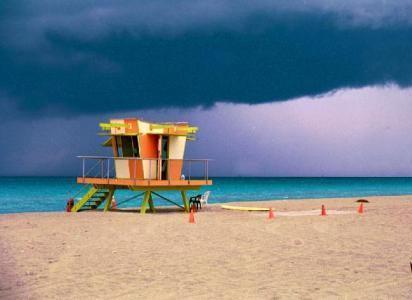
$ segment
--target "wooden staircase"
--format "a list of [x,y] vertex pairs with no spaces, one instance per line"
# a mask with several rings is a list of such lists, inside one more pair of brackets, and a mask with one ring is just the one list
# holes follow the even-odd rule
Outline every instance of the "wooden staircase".
[[104,210],[106,211],[110,208],[110,204],[114,191],[115,190],[103,189],[99,189],[92,186],[83,197],[75,204],[71,210],[71,212],[77,212],[86,210],[90,210],[97,209],[103,202],[107,200]]

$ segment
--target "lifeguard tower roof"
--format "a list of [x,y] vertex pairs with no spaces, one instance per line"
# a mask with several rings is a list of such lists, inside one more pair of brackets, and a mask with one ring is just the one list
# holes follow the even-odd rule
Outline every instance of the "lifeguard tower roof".
[[140,120],[136,118],[128,118],[126,119],[111,119],[109,123],[101,123],[99,124],[102,129],[109,132],[108,135],[142,135],[146,134],[180,136],[185,136],[192,140],[195,136],[195,134],[198,130],[198,128],[194,126],[190,126],[188,122],[177,122],[157,123],[153,123]]
[[[73,207],[71,211],[79,211],[92,199],[94,194],[100,194],[102,199],[90,207],[96,208],[105,201],[107,206],[116,189],[127,189],[144,192],[146,201],[150,204],[151,196],[155,191],[170,190],[181,191],[184,208],[188,212],[188,205],[186,197],[186,191],[199,189],[202,185],[212,185],[208,175],[208,159],[184,159],[186,141],[195,139],[198,128],[190,125],[186,122],[162,123],[153,123],[134,118],[110,119],[108,123],[99,123],[100,127],[103,131],[100,135],[109,136],[102,145],[112,148],[113,156],[108,157],[100,156],[79,156],[82,161],[82,176],[77,178],[77,183],[91,185],[92,189]],[[141,212],[145,210],[143,203]],[[105,206],[105,211],[109,208]]]

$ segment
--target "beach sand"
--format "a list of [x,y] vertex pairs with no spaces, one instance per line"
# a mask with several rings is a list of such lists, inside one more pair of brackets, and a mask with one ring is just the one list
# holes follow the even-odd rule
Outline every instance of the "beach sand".
[[[412,196],[393,197],[369,197],[363,214],[306,215],[298,216],[277,215],[274,220],[267,220],[268,212],[245,212],[222,210],[218,204],[196,214],[196,224],[188,224],[188,214],[173,212],[142,215],[128,212],[34,213],[0,215],[0,299],[7,299],[87,299],[91,298],[106,299],[302,299],[320,298],[335,299],[412,299],[412,274],[410,264],[412,260]],[[356,211],[358,204],[352,199],[297,200],[245,203],[237,205],[274,207],[275,212],[319,210],[322,203],[330,210]]]

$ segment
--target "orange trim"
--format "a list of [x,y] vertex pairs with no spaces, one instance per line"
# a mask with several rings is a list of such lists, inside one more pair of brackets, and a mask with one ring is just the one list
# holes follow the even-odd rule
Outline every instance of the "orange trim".
[[138,124],[137,119],[124,119],[125,124],[129,126],[126,126],[125,131],[128,134],[138,134]]
[[179,180],[181,177],[182,168],[183,164],[183,160],[170,160],[169,163],[169,178],[172,180]]
[[[134,175],[135,177],[136,175],[136,179],[143,179],[143,165],[142,160],[129,160],[129,167],[130,177],[131,179],[135,179]],[[135,165],[136,167],[136,173],[135,170]]]
[[158,143],[159,135],[154,135],[144,134],[140,136],[140,154],[141,158],[145,159],[150,158],[158,158]]
[[112,136],[111,139],[112,148],[114,156],[114,157],[118,157],[118,150],[116,136]]

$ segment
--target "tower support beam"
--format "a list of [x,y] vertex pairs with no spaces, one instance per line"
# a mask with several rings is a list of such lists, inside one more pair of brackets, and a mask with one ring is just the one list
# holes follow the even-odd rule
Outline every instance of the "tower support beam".
[[145,191],[144,197],[141,205],[140,212],[141,214],[145,214],[147,209],[147,206],[149,202],[149,200],[151,197],[151,191],[149,190],[150,191]]
[[115,190],[116,189],[112,188],[110,190],[109,188],[109,193],[106,198],[105,202],[104,211],[105,212],[110,210],[112,200]]
[[181,194],[184,208],[185,212],[189,212],[189,204],[187,199],[186,190],[181,190]]

